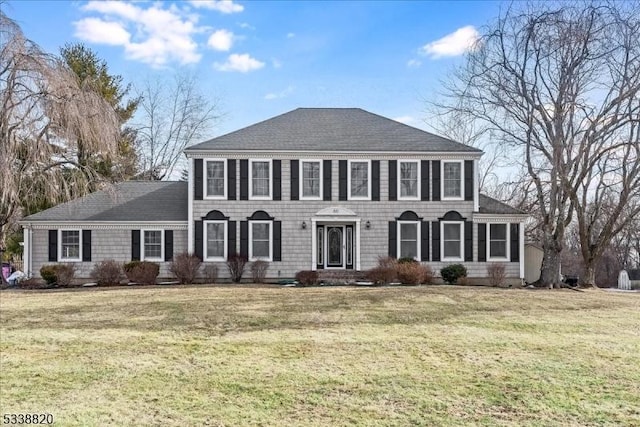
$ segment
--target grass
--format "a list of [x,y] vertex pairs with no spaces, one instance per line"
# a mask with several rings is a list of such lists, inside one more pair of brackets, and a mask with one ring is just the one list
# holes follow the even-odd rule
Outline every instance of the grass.
[[84,290],[80,291],[0,292],[0,413],[52,413],[58,425],[151,425],[174,426],[201,425],[412,425],[625,426],[640,425],[640,294],[620,294],[594,290],[586,292],[451,287],[351,288],[193,287]]

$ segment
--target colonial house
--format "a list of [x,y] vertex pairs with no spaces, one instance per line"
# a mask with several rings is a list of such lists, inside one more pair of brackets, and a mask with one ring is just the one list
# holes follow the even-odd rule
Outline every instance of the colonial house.
[[185,149],[189,167],[189,182],[127,182],[24,218],[25,270],[35,276],[44,263],[76,262],[79,277],[87,277],[94,263],[108,258],[123,262],[138,259],[161,263],[161,276],[169,277],[168,266],[173,254],[186,251],[196,254],[206,263],[218,263],[222,278],[226,273],[225,260],[238,252],[252,261],[260,259],[269,262],[268,279],[292,278],[297,271],[329,269],[362,270],[373,268],[380,256],[416,259],[437,271],[447,264],[460,263],[466,265],[470,278],[486,278],[488,263],[504,262],[509,281],[519,283],[524,277],[524,213],[479,193],[478,164],[482,151],[357,108],[301,108]]

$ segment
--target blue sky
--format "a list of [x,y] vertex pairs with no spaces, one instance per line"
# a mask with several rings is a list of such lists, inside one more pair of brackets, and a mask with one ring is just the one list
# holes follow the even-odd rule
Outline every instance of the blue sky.
[[9,1],[1,5],[5,14],[18,22],[26,36],[53,54],[66,42],[83,42],[108,63],[111,72],[122,75],[126,81],[138,86],[147,77],[169,75],[178,70],[185,70],[198,76],[203,94],[219,100],[224,117],[213,130],[211,137],[226,133],[299,107],[358,107],[425,129],[425,101],[440,89],[440,82],[462,58],[463,54],[482,27],[497,16],[501,2],[335,1],[328,2],[213,1],[156,2],[30,1]]

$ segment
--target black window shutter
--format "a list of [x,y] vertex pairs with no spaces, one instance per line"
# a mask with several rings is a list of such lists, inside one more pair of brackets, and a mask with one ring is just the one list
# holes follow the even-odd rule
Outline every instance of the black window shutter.
[[[324,269],[324,226],[318,225],[316,230],[314,230],[317,234],[319,230],[321,232],[319,233],[322,237],[323,241],[321,242],[315,242],[318,246],[316,255],[316,263],[317,261],[316,268],[319,269]],[[322,257],[322,262],[320,262],[320,261]],[[317,237],[318,239],[318,234]]]
[[389,235],[388,242],[389,246],[388,251],[390,257],[397,258],[397,221],[389,221],[388,225]]
[[421,221],[421,261],[429,261],[429,249],[430,245],[429,226],[431,224],[427,221]]
[[167,261],[171,261],[173,257],[173,251],[174,253],[173,244],[173,230],[165,230],[164,233],[164,260]]
[[131,235],[131,261],[140,260],[141,248],[141,241],[140,237],[141,231],[139,230],[132,230]]
[[430,197],[429,192],[430,194],[430,162],[427,160],[421,160],[421,201],[429,201]]
[[471,160],[466,160],[464,163],[464,169],[465,201],[473,201],[474,193],[474,189],[473,184],[474,184],[473,161]]
[[432,201],[441,201],[440,193],[441,181],[440,170],[440,166],[441,162],[437,160],[432,162],[432,171],[433,175],[432,180]]
[[373,160],[371,163],[372,183],[371,181],[372,186],[372,190],[371,199],[374,201],[380,201],[380,160]]
[[487,224],[479,223],[478,226],[478,262],[484,262],[487,260],[486,247]]
[[236,159],[228,159],[227,162],[227,183],[228,187],[227,192],[227,196],[228,200],[236,200]]
[[440,261],[440,224],[437,220],[432,223],[432,261]]
[[228,257],[236,253],[237,253],[236,242],[236,221],[228,221],[228,230],[227,228],[228,236],[228,246],[227,253]]
[[203,184],[204,180],[203,173],[203,159],[194,159],[194,200],[203,200]]
[[92,260],[91,253],[91,249],[92,245],[91,240],[91,230],[82,230],[82,261],[90,262]]
[[397,201],[397,160],[389,160],[388,164],[389,170],[389,201]]
[[299,167],[300,163],[299,160],[290,160],[290,168],[291,180],[290,178],[291,189],[290,193],[291,195],[290,200],[299,200]]
[[347,183],[348,185],[347,175],[348,171],[347,170],[348,163],[347,160],[339,160],[339,200],[343,201],[347,199]]
[[273,174],[273,200],[281,200],[281,160],[272,160]]
[[464,257],[465,261],[472,262],[473,260],[473,223],[470,221],[465,221],[464,224]]
[[511,262],[518,262],[520,254],[519,251],[519,223],[514,223],[509,225],[511,226],[510,234],[510,242]]
[[200,260],[204,260],[204,252],[203,250],[204,246],[203,237],[204,239],[203,226],[203,221],[198,220],[194,222],[194,227],[195,237],[194,241],[195,245],[195,254]]
[[248,200],[249,173],[248,168],[248,160],[243,158],[240,162],[240,200]]
[[323,160],[323,200],[328,201],[332,200],[332,160]]
[[281,221],[273,221],[273,261],[281,261],[281,233]]
[[248,238],[248,221],[241,221],[240,224],[240,255],[242,255],[248,258],[249,253],[248,248],[248,243],[249,245]]
[[57,249],[58,251],[58,230],[48,230],[48,262],[57,262],[58,258]]

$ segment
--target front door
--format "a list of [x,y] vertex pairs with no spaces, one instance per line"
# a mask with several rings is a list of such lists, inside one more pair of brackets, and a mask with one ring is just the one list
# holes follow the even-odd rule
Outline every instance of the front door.
[[326,268],[344,268],[345,264],[345,259],[344,230],[344,226],[326,226]]

